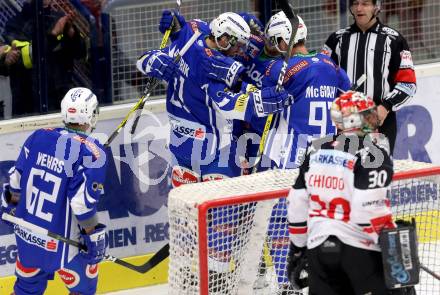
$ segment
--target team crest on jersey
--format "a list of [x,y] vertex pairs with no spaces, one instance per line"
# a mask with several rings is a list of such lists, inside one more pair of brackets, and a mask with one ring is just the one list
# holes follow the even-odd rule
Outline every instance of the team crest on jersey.
[[59,276],[66,286],[66,287],[70,289],[76,287],[80,282],[80,277],[78,273],[72,270],[68,269],[59,269],[58,272]]
[[16,237],[18,237],[25,242],[29,244],[43,249],[50,252],[57,252],[58,248],[58,241],[55,240],[46,236],[41,235],[31,232],[24,228],[22,228],[17,225],[14,226],[14,231],[16,235]]

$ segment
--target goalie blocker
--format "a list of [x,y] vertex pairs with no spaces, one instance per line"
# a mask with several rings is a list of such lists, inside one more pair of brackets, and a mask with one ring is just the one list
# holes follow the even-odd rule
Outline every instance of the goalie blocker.
[[381,246],[385,281],[387,288],[392,289],[404,288],[406,287],[413,286],[419,283],[420,265],[418,255],[416,229],[414,219],[413,223],[401,221],[397,221],[398,227],[393,229],[383,229],[380,234],[379,239],[380,248]]

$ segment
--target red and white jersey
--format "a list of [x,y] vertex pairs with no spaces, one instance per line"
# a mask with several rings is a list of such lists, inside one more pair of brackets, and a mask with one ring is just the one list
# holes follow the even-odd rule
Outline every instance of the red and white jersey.
[[289,235],[292,242],[299,247],[306,246],[310,249],[317,247],[331,235],[336,236],[345,244],[364,249],[380,251],[378,243],[378,235],[383,227],[394,227],[390,205],[387,195],[387,188],[391,182],[393,174],[393,166],[392,161],[387,152],[378,145],[374,143],[370,136],[364,138],[353,135],[346,135],[342,134],[327,137],[314,141],[308,149],[298,177],[288,196],[288,207]]

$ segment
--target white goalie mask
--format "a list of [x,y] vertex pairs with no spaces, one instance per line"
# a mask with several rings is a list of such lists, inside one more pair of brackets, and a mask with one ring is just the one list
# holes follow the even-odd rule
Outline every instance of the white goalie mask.
[[77,87],[69,90],[64,97],[61,102],[61,112],[63,120],[65,124],[76,124],[83,125],[88,124],[92,129],[95,127],[97,120],[97,116],[99,113],[97,97],[90,89],[82,87]]
[[[210,26],[211,33],[215,38],[216,45],[222,50],[227,50],[234,46],[238,43],[240,43],[244,46],[247,46],[249,41],[250,35],[250,30],[249,26],[243,18],[239,15],[235,13],[231,12],[227,12],[219,15],[218,17],[211,21]],[[227,46],[225,47],[219,45],[218,40],[225,35],[230,38]]]
[[[281,11],[276,14],[272,16],[266,26],[265,31],[265,37],[269,40],[270,44],[274,47],[281,53],[286,52],[279,48],[279,43],[280,37],[287,44],[289,44],[292,32],[292,27],[290,22],[283,11]],[[301,40],[307,40],[307,28],[303,20],[300,16],[297,16],[299,21],[297,30],[293,44],[295,45]]]

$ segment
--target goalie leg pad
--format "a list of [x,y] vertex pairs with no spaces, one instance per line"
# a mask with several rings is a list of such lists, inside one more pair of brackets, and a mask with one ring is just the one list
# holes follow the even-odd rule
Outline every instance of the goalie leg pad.
[[388,288],[391,289],[401,288],[414,285],[419,283],[420,266],[418,256],[416,232],[414,225],[407,225],[392,229],[383,229],[380,235],[379,241],[382,252],[382,258],[384,270],[385,281]]

